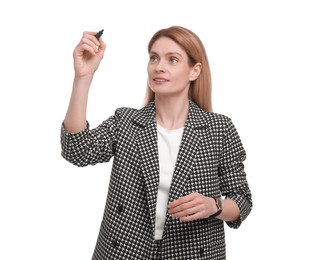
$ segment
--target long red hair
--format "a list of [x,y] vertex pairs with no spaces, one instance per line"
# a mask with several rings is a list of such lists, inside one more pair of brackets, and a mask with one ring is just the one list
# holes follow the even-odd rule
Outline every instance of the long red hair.
[[[179,45],[187,54],[189,58],[189,64],[192,68],[196,63],[201,63],[202,67],[201,72],[197,79],[191,82],[189,90],[189,99],[194,102],[205,111],[212,112],[211,91],[211,76],[210,69],[207,56],[206,51],[202,42],[197,35],[193,32],[183,27],[179,26],[171,26],[171,27],[157,31],[153,36],[149,42],[148,47],[148,52],[150,52],[153,44],[161,37],[167,37],[171,39]],[[154,100],[155,95],[148,85],[144,102],[144,106]]]

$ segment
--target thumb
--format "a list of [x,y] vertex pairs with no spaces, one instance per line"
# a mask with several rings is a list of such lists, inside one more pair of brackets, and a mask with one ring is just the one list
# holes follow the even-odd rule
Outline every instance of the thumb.
[[98,51],[101,53],[99,54],[103,54],[105,52],[106,46],[106,45],[100,37],[99,41],[100,45],[99,44]]

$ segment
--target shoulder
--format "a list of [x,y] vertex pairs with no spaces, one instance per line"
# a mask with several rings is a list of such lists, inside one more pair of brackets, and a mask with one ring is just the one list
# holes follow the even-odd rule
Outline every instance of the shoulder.
[[214,112],[206,112],[204,111],[205,114],[208,121],[213,123],[222,124],[229,124],[227,123],[232,120],[231,119],[229,116],[222,114]]
[[191,119],[192,123],[196,128],[205,129],[208,134],[222,137],[221,136],[234,140],[239,140],[239,136],[236,128],[232,120],[229,116],[222,114],[214,112],[207,112],[203,110],[199,107],[193,104],[191,107],[192,107],[192,113]]
[[139,111],[139,109],[128,107],[120,107],[115,110],[115,115],[119,117],[123,117],[133,115]]
[[155,106],[153,101],[149,104],[139,109],[127,107],[123,107],[119,108],[116,110],[116,114],[121,120],[125,120],[128,122],[132,121],[137,124],[141,125],[145,125],[150,121],[155,118]]
[[208,133],[215,135],[229,136],[230,135],[237,135],[237,131],[235,126],[233,123],[232,119],[228,116],[227,115],[215,112],[207,112],[203,110],[195,104],[191,104],[191,122],[194,127],[194,128],[207,129]]
[[115,115],[118,120],[125,121],[123,122],[128,122],[132,121],[136,123],[141,125],[145,125],[148,121],[155,117],[155,107],[153,102],[146,106],[141,108],[121,107],[117,109],[116,108]]
[[204,112],[207,114],[208,120],[209,129],[213,131],[221,134],[226,138],[230,140],[236,141],[237,139],[240,143],[241,141],[237,128],[233,122],[233,120],[229,117],[225,115],[217,113],[212,113]]
[[225,135],[228,133],[230,128],[233,128],[233,124],[231,118],[223,114],[212,112],[204,112],[205,114],[207,125],[207,129],[208,129],[213,133]]
[[114,115],[115,119],[120,123],[118,124],[125,123],[130,123],[136,114],[138,113],[139,109],[134,108],[130,107],[120,107],[116,109]]
[[191,102],[190,111],[190,121],[191,119],[193,125],[197,127],[204,127],[206,126],[210,128],[215,128],[220,127],[218,128],[226,127],[229,123],[232,120],[227,116],[219,113],[213,112],[207,112],[202,109],[197,105],[195,103]]

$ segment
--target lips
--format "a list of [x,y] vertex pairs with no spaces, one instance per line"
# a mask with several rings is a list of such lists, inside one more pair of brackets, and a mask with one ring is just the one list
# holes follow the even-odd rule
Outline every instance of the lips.
[[157,77],[153,79],[154,81],[160,83],[167,82],[170,81],[164,78],[158,77]]

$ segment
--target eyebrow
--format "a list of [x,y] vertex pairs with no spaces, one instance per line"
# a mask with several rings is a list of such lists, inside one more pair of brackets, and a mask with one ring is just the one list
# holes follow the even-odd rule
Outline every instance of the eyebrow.
[[[176,52],[170,52],[166,53],[167,56],[176,55],[177,55],[183,58],[183,57],[180,53]],[[159,56],[160,55],[156,52],[152,51],[149,53],[152,54]]]

